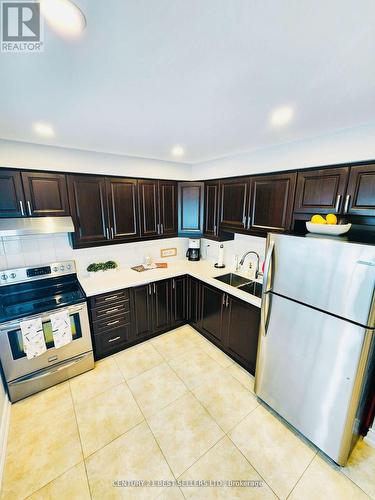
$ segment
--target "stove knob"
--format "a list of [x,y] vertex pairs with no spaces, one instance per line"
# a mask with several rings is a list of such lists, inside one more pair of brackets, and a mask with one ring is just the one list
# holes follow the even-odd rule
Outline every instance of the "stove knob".
[[67,264],[66,267],[67,270],[70,270],[72,266],[69,264]]
[[7,280],[8,276],[5,274],[3,274],[0,276],[1,280]]
[[61,271],[64,271],[65,268],[64,265],[61,265],[60,268]]
[[55,268],[54,266],[52,270],[54,271],[52,272],[56,272],[60,269],[59,268],[55,266]]
[[11,273],[10,276],[10,278],[14,279],[15,277],[16,279],[16,274],[15,273]]

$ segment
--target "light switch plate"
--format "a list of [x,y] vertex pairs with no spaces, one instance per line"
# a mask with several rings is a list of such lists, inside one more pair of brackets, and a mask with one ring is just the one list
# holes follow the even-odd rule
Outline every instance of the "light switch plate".
[[175,256],[177,255],[177,248],[164,248],[166,249],[161,249],[160,254],[161,257],[163,258]]

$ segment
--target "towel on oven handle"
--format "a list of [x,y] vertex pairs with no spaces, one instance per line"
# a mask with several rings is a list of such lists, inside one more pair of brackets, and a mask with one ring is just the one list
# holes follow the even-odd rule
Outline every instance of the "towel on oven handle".
[[69,313],[66,309],[62,311],[58,312],[50,315],[51,324],[53,333],[54,347],[57,348],[63,347],[72,341],[72,332]]
[[42,354],[47,351],[42,323],[42,319],[40,317],[34,319],[22,321],[20,323],[20,327],[22,335],[24,350],[28,359],[32,359]]

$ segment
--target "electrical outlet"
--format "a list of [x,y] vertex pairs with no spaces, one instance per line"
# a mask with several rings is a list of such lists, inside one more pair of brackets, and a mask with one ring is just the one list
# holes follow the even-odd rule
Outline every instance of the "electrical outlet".
[[172,257],[177,255],[177,248],[167,248],[165,249],[161,249],[160,254],[161,258]]

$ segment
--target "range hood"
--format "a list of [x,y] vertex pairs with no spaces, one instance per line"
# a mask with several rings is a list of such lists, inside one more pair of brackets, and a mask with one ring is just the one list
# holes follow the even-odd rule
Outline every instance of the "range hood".
[[27,217],[25,218],[8,218],[0,219],[0,237],[13,236],[24,236],[46,234],[67,233],[74,232],[74,225],[71,217]]

